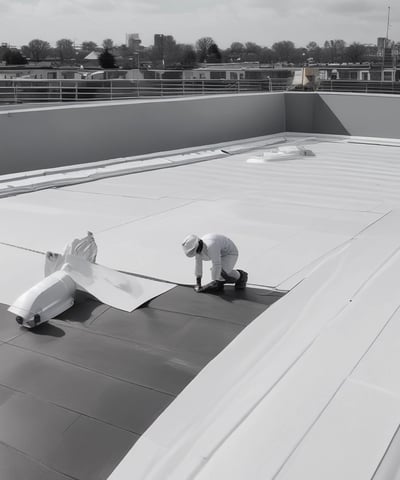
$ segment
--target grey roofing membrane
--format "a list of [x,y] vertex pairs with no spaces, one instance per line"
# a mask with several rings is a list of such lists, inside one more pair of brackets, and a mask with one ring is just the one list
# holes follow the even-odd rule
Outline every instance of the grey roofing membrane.
[[192,288],[178,286],[131,313],[127,313],[107,306],[84,294],[78,295],[74,306],[56,319],[33,330],[26,330],[17,324],[5,305],[0,305],[0,480],[17,480],[106,479],[140,436],[207,363],[211,360],[255,318],[284,294],[279,292],[255,288],[237,291],[228,286],[221,295],[197,294]]

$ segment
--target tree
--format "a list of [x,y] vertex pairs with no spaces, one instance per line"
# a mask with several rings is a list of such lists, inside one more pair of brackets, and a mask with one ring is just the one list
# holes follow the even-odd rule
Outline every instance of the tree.
[[291,41],[279,41],[281,42],[277,42],[272,45],[272,50],[274,51],[279,62],[288,62],[288,63],[292,62],[295,56],[295,51],[296,51],[294,43]]
[[27,63],[27,59],[22,55],[20,51],[14,49],[10,49],[8,48],[5,52],[3,56],[3,61],[5,61],[7,65],[23,65]]
[[190,68],[195,66],[197,62],[197,57],[196,52],[193,47],[192,45],[183,45],[182,48],[182,57],[181,62],[183,67]]
[[104,39],[102,45],[104,50],[112,50],[114,46],[114,43],[112,39],[108,38],[106,39]]
[[199,62],[203,62],[207,59],[208,50],[211,45],[215,43],[213,39],[210,37],[203,37],[198,40],[197,39],[196,46],[197,54]]
[[38,39],[33,39],[35,40],[31,40],[28,44],[29,56],[34,62],[39,62],[45,59],[50,49],[50,44],[46,41],[45,41]]
[[334,40],[335,49],[336,53],[336,57],[335,61],[342,62],[344,61],[346,47],[346,43],[345,41],[340,39],[335,39],[337,40]]
[[9,48],[7,44],[5,43],[1,44],[0,45],[0,61],[4,60],[3,59],[4,54],[9,50]]
[[267,47],[263,47],[260,54],[260,62],[266,64],[271,64],[275,62],[276,60],[276,53],[271,49]]
[[122,44],[117,48],[117,52],[119,63],[124,69],[129,69],[133,68],[134,64],[134,60],[129,49],[126,44]]
[[346,45],[345,40],[336,39],[334,40],[327,40],[324,42],[323,57],[326,62],[335,63],[341,63],[344,61],[344,57]]
[[105,48],[99,56],[98,59],[101,68],[106,69],[112,69],[117,68],[114,55],[109,52],[107,48]]
[[361,63],[364,61],[366,52],[366,47],[360,43],[354,42],[346,48],[345,53],[345,60],[351,63]]
[[85,41],[83,42],[82,43],[82,50],[87,51],[85,52],[90,52],[94,51],[97,47],[97,43],[96,43],[92,41]]
[[22,55],[28,59],[29,60],[31,56],[31,51],[28,45],[22,45],[20,49]]
[[295,49],[291,58],[291,62],[299,66],[304,66],[307,64],[308,52],[306,48],[302,47],[298,48],[295,48]]
[[227,52],[230,57],[232,61],[242,61],[243,59],[243,55],[245,51],[245,49],[244,45],[240,42],[233,42],[230,47],[228,52]]
[[207,51],[207,54],[206,59],[208,63],[220,63],[222,60],[222,56],[220,51],[218,47],[215,43],[212,43],[209,47]]
[[62,62],[64,61],[75,57],[75,53],[74,44],[72,40],[66,39],[61,39],[56,42],[56,50],[58,54],[61,61]]
[[140,50],[140,55],[141,61],[146,62],[150,62],[152,57],[153,47],[154,46],[150,46],[146,47],[141,47]]
[[318,63],[322,61],[322,50],[320,46],[314,41],[312,41],[307,44],[306,48],[308,53],[308,58],[312,58],[312,59],[314,63]]
[[257,44],[253,42],[246,42],[245,47],[245,61],[259,61],[261,55],[262,47]]

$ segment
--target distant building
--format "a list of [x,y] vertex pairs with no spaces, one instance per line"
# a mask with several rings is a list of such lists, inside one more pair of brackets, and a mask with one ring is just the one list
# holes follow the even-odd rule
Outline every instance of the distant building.
[[377,55],[381,60],[381,62],[385,69],[396,68],[397,65],[398,51],[397,45],[389,39],[384,37],[378,37],[377,42]]
[[154,37],[154,54],[156,62],[160,62],[161,66],[165,67],[165,62],[171,48],[171,47],[175,42],[173,35],[155,34]]
[[383,49],[387,47],[388,41],[389,40],[385,37],[379,37],[378,36],[377,41],[378,52],[382,52]]
[[140,49],[141,40],[138,33],[127,33],[126,36],[126,44],[129,49],[133,52],[138,52]]
[[82,62],[85,67],[99,67],[99,61],[98,56],[99,58],[99,53],[95,51],[93,51],[84,57]]
[[174,40],[172,35],[156,34],[154,36],[154,47],[161,50],[165,47],[165,45]]
[[74,68],[59,68],[61,69],[52,68],[44,62],[41,62],[41,66],[2,66],[0,69],[0,80],[21,79],[48,80],[81,79],[85,73]]
[[319,72],[320,80],[325,81],[357,81],[366,82],[373,81],[378,82],[382,81],[387,82],[392,82],[397,80],[399,76],[395,67],[387,67],[381,63],[370,63],[366,62],[361,64],[329,64],[326,66],[319,67]]

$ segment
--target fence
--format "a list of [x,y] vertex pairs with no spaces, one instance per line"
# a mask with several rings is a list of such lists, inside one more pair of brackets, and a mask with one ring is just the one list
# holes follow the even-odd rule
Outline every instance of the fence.
[[382,81],[359,81],[337,80],[328,80],[320,82],[318,89],[320,91],[350,92],[357,93],[367,93],[374,94],[372,93],[400,94],[400,82]]
[[274,81],[270,79],[262,80],[175,80],[168,79],[156,80],[128,80],[124,79],[104,80],[84,80],[0,79],[0,103],[72,102],[77,101],[128,99],[147,97],[182,96],[192,95],[227,94],[237,93],[279,91],[285,90],[289,87],[287,80],[278,80]]

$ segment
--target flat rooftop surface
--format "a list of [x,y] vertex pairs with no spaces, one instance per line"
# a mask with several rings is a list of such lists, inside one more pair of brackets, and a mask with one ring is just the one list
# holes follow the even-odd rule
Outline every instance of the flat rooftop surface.
[[[398,429],[400,414],[400,351],[397,344],[400,333],[400,297],[398,293],[400,262],[400,143],[393,140],[282,134],[189,152],[154,155],[151,159],[85,168],[72,180],[61,172],[46,172],[24,180],[8,177],[1,183],[0,216],[0,302],[5,306],[43,277],[44,252],[61,252],[67,242],[92,230],[99,248],[97,262],[109,268],[180,285],[131,314],[122,314],[90,300],[35,333],[21,330],[3,309],[4,340],[0,382],[3,399],[0,409],[1,444],[12,473],[18,458],[42,479],[45,471],[70,478],[93,478],[162,480],[169,478],[205,480],[223,478],[336,480],[372,478],[387,462],[386,455]],[[247,292],[222,297],[198,295],[188,286],[194,282],[193,259],[184,258],[180,242],[189,233],[203,234],[210,232],[224,233],[234,239],[240,251],[238,267],[250,272]],[[282,146],[296,146],[311,150],[312,155],[279,155],[272,152]],[[131,405],[132,391],[139,392],[146,418]],[[98,436],[98,444],[85,441]],[[268,308],[284,292],[289,292]]]
[[139,437],[197,374],[256,317],[283,295],[279,293],[253,287],[239,292],[228,286],[222,295],[197,294],[191,287],[176,287],[131,313],[111,308],[84,294],[79,295],[74,306],[56,319],[33,330],[19,327],[5,305],[0,306],[0,479],[5,480],[17,480],[106,479]]

